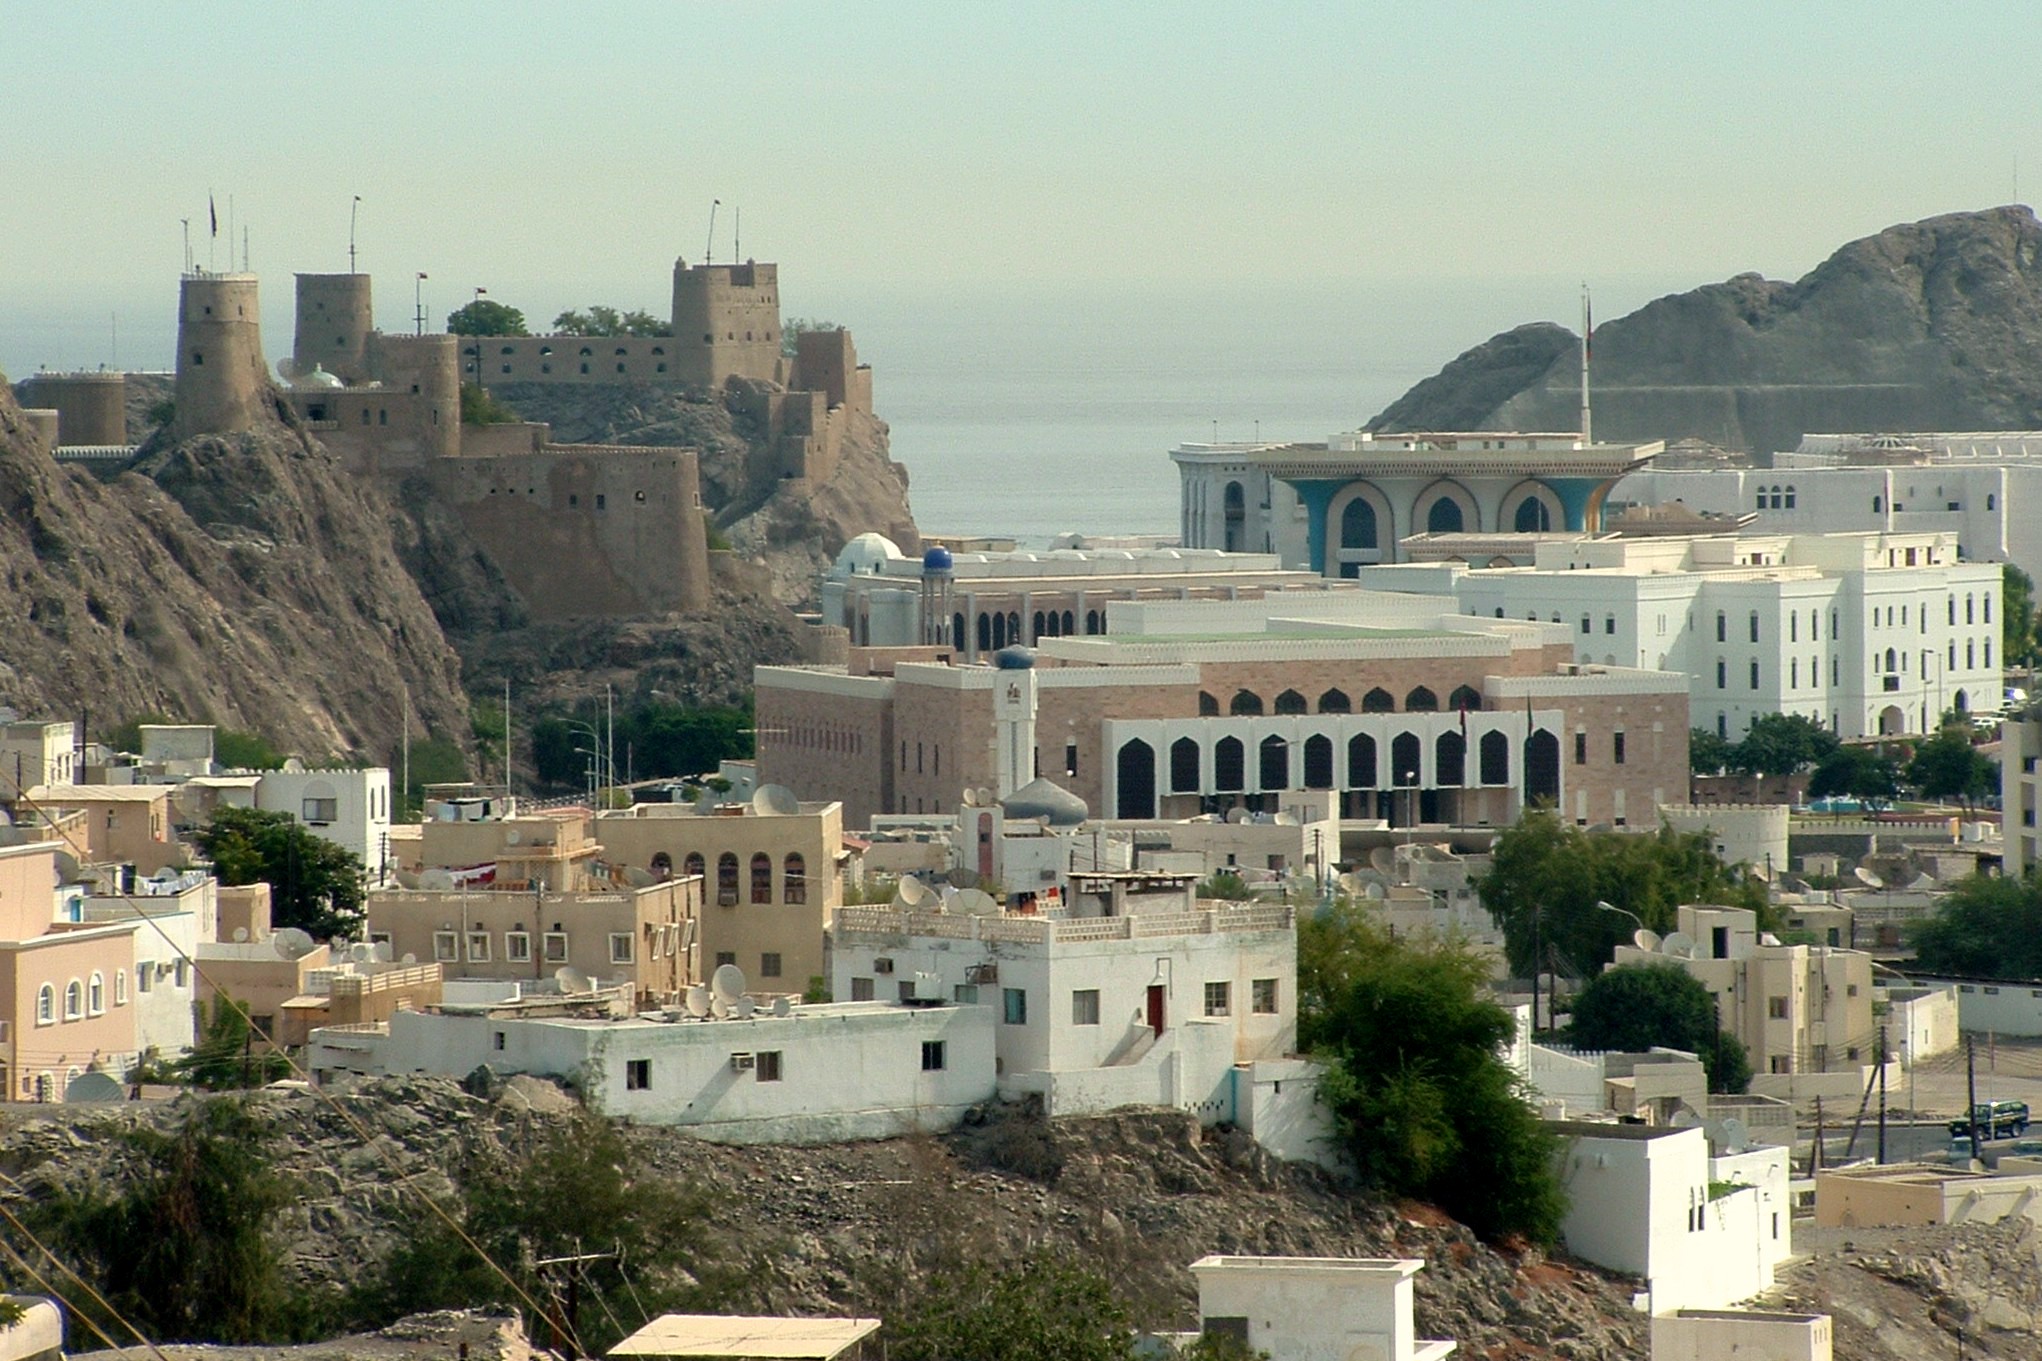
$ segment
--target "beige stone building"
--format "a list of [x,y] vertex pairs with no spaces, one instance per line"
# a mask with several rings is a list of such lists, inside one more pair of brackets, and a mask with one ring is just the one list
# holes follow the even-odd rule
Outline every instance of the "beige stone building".
[[48,815],[72,809],[85,813],[83,858],[95,864],[132,864],[139,875],[149,875],[167,866],[188,863],[191,852],[172,835],[171,804],[174,788],[168,785],[38,786],[29,793],[34,806]]

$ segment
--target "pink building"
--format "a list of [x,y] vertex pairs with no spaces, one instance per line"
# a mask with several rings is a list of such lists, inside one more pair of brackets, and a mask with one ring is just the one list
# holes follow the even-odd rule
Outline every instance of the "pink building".
[[0,1091],[8,1101],[61,1101],[67,1082],[90,1070],[121,1078],[137,1056],[137,1006],[133,997],[137,931],[150,929],[146,921],[83,922],[81,900],[60,894],[56,870],[57,843],[43,842],[0,848]]

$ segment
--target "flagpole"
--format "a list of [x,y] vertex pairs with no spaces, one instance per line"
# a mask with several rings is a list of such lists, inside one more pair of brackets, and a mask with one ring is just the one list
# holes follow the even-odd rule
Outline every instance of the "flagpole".
[[1592,314],[1589,286],[1584,282],[1582,286],[1582,322],[1580,384],[1580,414],[1581,436],[1584,446],[1593,444],[1590,390],[1590,368],[1592,345]]

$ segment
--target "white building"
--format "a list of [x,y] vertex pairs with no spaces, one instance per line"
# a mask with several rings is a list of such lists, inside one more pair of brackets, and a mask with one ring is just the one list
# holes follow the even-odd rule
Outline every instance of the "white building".
[[1362,569],[1365,587],[1453,596],[1467,615],[1563,623],[1574,635],[1578,662],[1687,672],[1692,723],[1735,739],[1766,713],[1801,713],[1844,737],[1929,731],[1944,711],[1999,712],[2003,690],[1997,614],[2002,572],[1995,564],[1960,561],[1955,535],[1886,533],[1592,538],[1540,541],[1531,567],[1476,568],[1447,562]]
[[198,980],[191,962],[202,943],[214,941],[217,935],[217,881],[209,874],[193,870],[179,875],[166,870],[160,878],[136,880],[133,893],[95,893],[78,900],[77,921],[93,924],[139,924],[134,931],[135,985],[135,1036],[138,1052],[153,1051],[165,1059],[177,1058],[195,1043]]
[[2042,808],[2042,713],[2025,713],[2001,725],[2002,812],[2004,871],[2010,877],[2022,876],[2042,861],[2042,829],[2037,829],[2038,808]]
[[314,834],[359,856],[372,884],[385,881],[390,860],[388,837],[391,825],[391,779],[387,767],[264,771],[255,788],[255,807],[264,811],[288,813]]
[[1456,1350],[1454,1340],[1418,1340],[1414,1323],[1414,1277],[1425,1265],[1424,1260],[1209,1255],[1189,1267],[1198,1285],[1201,1333],[1229,1335],[1272,1361],[1356,1361],[1357,1357],[1385,1361],[1439,1361]]
[[1789,1255],[1791,1244],[1787,1149],[1767,1146],[1711,1158],[1703,1129],[1561,1121],[1549,1126],[1563,1140],[1558,1172],[1569,1203],[1561,1235],[1569,1252],[1600,1267],[1645,1278],[1649,1311],[1655,1314],[1686,1308],[1721,1309],[1771,1288],[1777,1265]]
[[1706,835],[1717,858],[1730,866],[1747,865],[1770,879],[1789,870],[1788,843],[1790,811],[1786,804],[1662,804],[1659,810],[1661,820],[1676,833]]
[[19,793],[41,786],[71,785],[77,778],[74,723],[67,721],[18,721],[0,724],[0,793],[10,805]]
[[1210,1122],[1235,1119],[1235,1065],[1284,1058],[1296,1042],[1295,939],[1291,909],[1282,905],[1246,907],[1205,904],[1197,912],[1088,917],[956,914],[854,906],[839,908],[832,933],[832,995],[852,999],[939,999],[986,1005],[997,1020],[996,1047],[1003,1095],[1039,1094],[1051,1115],[1092,1113],[1130,1104],[1164,1105],[1196,1110]]
[[1681,1310],[1654,1316],[1651,1334],[1651,1361],[1833,1361],[1833,1323],[1830,1315],[1765,1311]]
[[321,1028],[312,1033],[307,1065],[321,1082],[346,1074],[425,1072],[462,1076],[485,1064],[500,1073],[524,1073],[573,1080],[589,1106],[607,1116],[685,1128],[699,1137],[729,1143],[827,1143],[950,1128],[969,1107],[994,1097],[994,1016],[986,1007],[866,1002],[794,1006],[784,1017],[761,1011],[746,1019],[695,1020],[528,1017],[505,1012],[397,1011],[386,1024]]

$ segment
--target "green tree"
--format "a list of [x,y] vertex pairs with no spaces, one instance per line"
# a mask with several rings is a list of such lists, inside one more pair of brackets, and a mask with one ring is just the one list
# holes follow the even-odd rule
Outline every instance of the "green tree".
[[1300,959],[1311,958],[1309,982],[1300,977],[1299,1043],[1327,1062],[1319,1093],[1332,1112],[1338,1139],[1364,1180],[1381,1193],[1429,1200],[1490,1240],[1515,1236],[1550,1244],[1557,1234],[1566,1205],[1554,1168],[1556,1141],[1526,1100],[1518,1079],[1500,1054],[1515,1032],[1511,1016],[1487,997],[1487,965],[1459,942],[1419,944],[1394,939],[1351,905],[1334,905],[1301,928]]
[[447,332],[457,335],[482,336],[524,336],[529,334],[523,313],[519,309],[485,298],[478,298],[448,314],[446,321]]
[[1720,774],[1728,768],[1734,746],[1711,729],[1695,728],[1690,731],[1690,772],[1696,776]]
[[363,865],[354,853],[318,837],[286,813],[227,807],[215,810],[208,825],[193,834],[196,845],[211,860],[220,882],[229,886],[263,882],[271,887],[274,925],[300,928],[321,939],[352,934],[360,926],[365,894]]
[[835,331],[843,329],[840,324],[823,320],[796,317],[784,319],[782,326],[782,347],[784,356],[792,357],[797,354],[799,334],[810,331]]
[[1979,798],[1999,790],[1999,765],[1983,755],[1970,743],[1968,730],[1946,727],[1919,744],[1906,769],[1906,780],[1927,799],[1938,800],[1958,799],[1969,809]]
[[2008,562],[2003,569],[2002,608],[2001,618],[2003,659],[2007,666],[2032,667],[2042,658],[2038,653],[2036,603],[2033,581],[2022,569]]
[[1789,776],[1814,765],[1839,747],[1838,738],[1817,721],[1800,714],[1770,713],[1757,718],[1744,737],[1729,750],[1729,767],[1742,775]]
[[265,737],[256,733],[222,728],[216,730],[214,742],[214,758],[219,765],[228,769],[259,770],[277,770],[285,764],[285,755]]
[[1592,978],[1574,999],[1572,1017],[1573,1042],[1581,1049],[1641,1052],[1659,1046],[1697,1054],[1707,1070],[1710,1092],[1743,1093],[1751,1077],[1748,1055],[1736,1037],[1721,1031],[1715,999],[1701,982],[1677,964],[1631,964],[1607,970]]
[[478,384],[465,382],[460,388],[461,420],[466,425],[489,425],[516,422],[519,418],[517,413]]
[[644,310],[623,311],[604,305],[593,305],[586,311],[571,310],[562,312],[554,319],[553,328],[556,332],[569,335],[610,337],[619,336],[659,337],[672,335],[670,325]]
[[1926,972],[2003,978],[2042,979],[2042,883],[2032,878],[1975,877],[1964,880],[1939,903],[1931,915],[1915,924],[1911,932],[1919,968]]
[[260,1086],[288,1076],[291,1070],[285,1056],[270,1048],[257,1049],[258,1037],[242,1007],[223,996],[216,996],[202,1035],[189,1053],[169,1065],[169,1076],[209,1090],[225,1090]]
[[1197,885],[1196,894],[1197,898],[1233,902],[1245,902],[1251,897],[1246,881],[1238,874],[1230,870],[1219,870]]
[[1899,774],[1895,762],[1869,747],[1847,745],[1838,747],[1820,762],[1811,775],[1808,791],[1811,797],[1848,797],[1857,799],[1875,810],[1891,803],[1899,792]]
[[887,1354],[894,1361],[1133,1361],[1135,1337],[1129,1314],[1105,1276],[1054,1254],[1035,1253],[1012,1264],[975,1263],[936,1271],[887,1324]]

